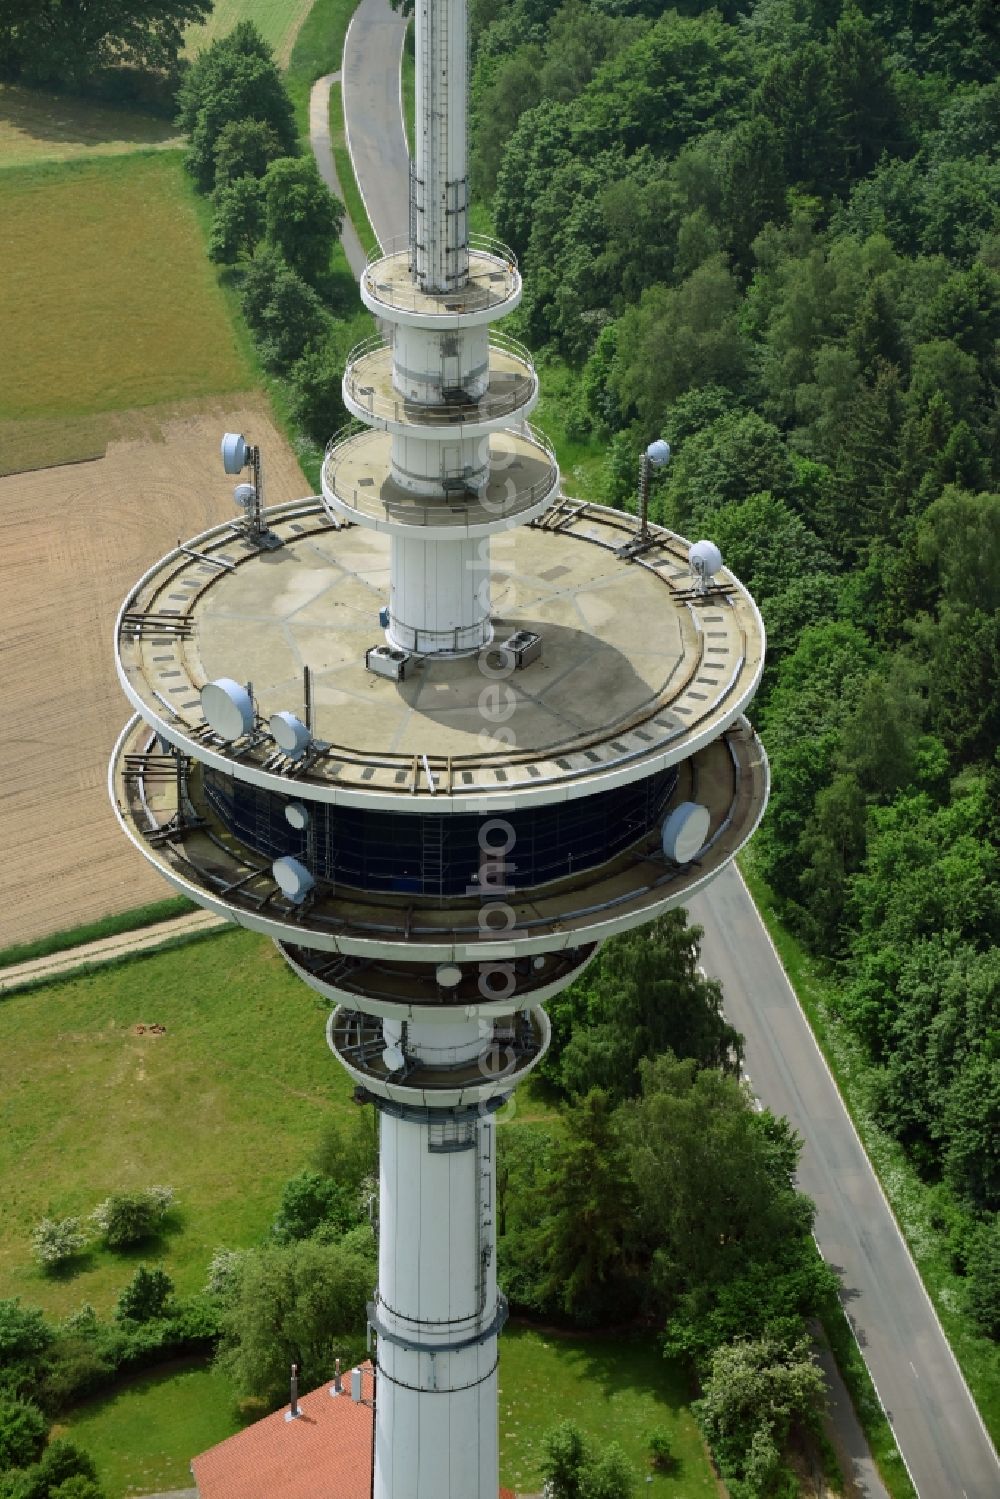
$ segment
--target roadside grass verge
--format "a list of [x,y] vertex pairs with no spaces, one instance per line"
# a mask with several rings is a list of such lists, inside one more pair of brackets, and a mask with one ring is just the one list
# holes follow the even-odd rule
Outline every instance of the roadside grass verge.
[[0,84],[0,170],[40,164],[46,161],[63,161],[83,156],[124,154],[141,148],[176,147],[181,140],[172,122],[151,115],[62,94],[56,94],[12,84]]
[[411,18],[407,28],[402,56],[401,85],[404,129],[409,153],[412,158],[414,153],[415,109],[415,29],[414,22]]
[[346,210],[365,251],[370,252],[376,249],[379,243],[369,220],[362,196],[355,176],[347,142],[346,125],[343,107],[343,94],[342,87],[340,83],[332,85],[330,93],[330,128],[335,168],[340,184]]
[[211,1367],[199,1366],[148,1373],[119,1390],[79,1405],[56,1428],[56,1435],[64,1435],[91,1454],[109,1499],[124,1499],[131,1494],[169,1491],[191,1487],[190,1459],[233,1434],[242,1427],[236,1412],[236,1393],[228,1377]]
[[[572,1420],[598,1448],[617,1440],[625,1451],[643,1494],[690,1499],[719,1493],[700,1432],[689,1407],[691,1395],[686,1369],[664,1358],[654,1336],[567,1336],[523,1326],[506,1328],[500,1343],[500,1422],[501,1482],[523,1493],[541,1490],[542,1439],[546,1431],[562,1420]],[[648,1440],[653,1431],[663,1431],[677,1464],[670,1474],[653,1473],[649,1463]]]
[[[58,1317],[87,1300],[106,1313],[140,1262],[161,1262],[183,1295],[201,1288],[214,1248],[251,1245],[269,1228],[285,1180],[308,1163],[328,1119],[354,1113],[350,1080],[329,1055],[324,1039],[325,1007],[288,969],[271,943],[252,934],[230,931],[46,985],[44,991],[15,991],[0,1004],[0,1186],[6,1207],[0,1218],[0,1287]],[[162,1237],[123,1255],[95,1248],[55,1276],[44,1276],[30,1257],[30,1231],[43,1216],[86,1215],[111,1191],[155,1184],[172,1185],[178,1204]],[[163,1035],[137,1034],[138,1024],[166,1026]]]
[[741,859],[741,870],[827,1062],[912,1255],[957,1360],[994,1444],[1000,1441],[1000,1365],[995,1344],[976,1331],[965,1309],[964,1282],[951,1266],[947,1243],[938,1221],[942,1187],[934,1188],[923,1182],[901,1146],[873,1118],[868,1105],[867,1064],[860,1047],[839,1022],[837,983],[824,973],[781,922],[773,894],[754,869],[752,859]]
[[288,64],[285,81],[295,107],[300,136],[308,147],[308,99],[311,86],[318,78],[341,69],[344,40],[358,0],[316,0],[297,34]]
[[252,21],[273,49],[279,66],[287,66],[300,30],[309,15],[312,0],[214,0],[212,12],[203,24],[189,27],[185,36],[185,56],[194,56],[220,37],[228,34],[239,21]]
[[16,944],[0,950],[0,969],[65,951],[103,939],[131,932],[176,918],[197,909],[195,905],[183,897],[178,896],[142,906],[67,930],[54,932],[30,942]]
[[3,421],[87,415],[247,390],[254,375],[230,321],[214,270],[206,257],[193,194],[178,151],[127,155],[0,172],[0,314],[5,336],[5,355],[0,376],[0,436]]
[[918,1499],[899,1451],[894,1435],[840,1301],[833,1297],[823,1309],[821,1316],[823,1330],[878,1469],[885,1485],[893,1499]]

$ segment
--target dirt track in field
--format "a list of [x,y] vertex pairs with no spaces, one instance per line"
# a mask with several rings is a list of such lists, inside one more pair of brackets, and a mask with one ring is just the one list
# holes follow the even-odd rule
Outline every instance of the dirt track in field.
[[278,503],[309,492],[294,455],[275,428],[263,399],[250,395],[230,404],[202,405],[196,414],[150,411],[143,434],[111,444],[103,459],[0,478],[0,702],[0,866],[4,875],[0,907],[0,946],[25,941],[171,894],[121,834],[107,798],[106,771],[110,751],[130,711],[116,678],[112,649],[113,620],[128,589],[151,564],[179,541],[236,514],[218,453],[222,431],[240,430],[263,447],[267,503]]

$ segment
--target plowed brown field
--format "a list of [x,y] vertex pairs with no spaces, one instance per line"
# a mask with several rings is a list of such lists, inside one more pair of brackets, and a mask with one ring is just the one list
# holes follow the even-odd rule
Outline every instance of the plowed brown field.
[[219,456],[219,439],[224,430],[243,431],[263,448],[269,504],[292,499],[309,492],[294,455],[274,426],[264,399],[248,396],[233,404],[200,405],[197,413],[146,411],[135,437],[111,443],[103,459],[0,478],[0,631],[2,638],[0,761],[0,947],[25,941],[171,894],[121,834],[104,789],[109,753],[130,710],[117,682],[112,651],[113,620],[130,585],[176,542],[237,514]]

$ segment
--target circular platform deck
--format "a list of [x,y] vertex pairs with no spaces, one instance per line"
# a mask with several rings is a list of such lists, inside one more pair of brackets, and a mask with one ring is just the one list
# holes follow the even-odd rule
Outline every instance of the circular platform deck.
[[[495,645],[520,630],[541,636],[541,658],[494,681],[498,659],[414,660],[404,682],[375,677],[365,667],[365,650],[383,639],[377,616],[388,595],[389,539],[358,527],[336,527],[317,499],[273,510],[269,518],[282,546],[260,552],[225,525],[206,533],[156,564],[129,596],[118,623],[119,676],[135,709],[169,741],[205,763],[285,794],[402,810],[425,803],[460,810],[558,800],[620,785],[685,759],[736,722],[760,680],[764,643],[760,614],[745,589],[725,573],[715,594],[692,595],[686,543],[662,530],[649,550],[631,564],[615,553],[634,536],[634,521],[614,511],[563,500],[538,523],[494,539],[491,556]],[[201,713],[199,691],[207,680],[225,676],[252,683],[261,721],[260,735],[230,746],[213,735]],[[296,764],[284,760],[265,731],[269,715],[284,709],[303,715],[303,667],[312,671],[317,748]]]

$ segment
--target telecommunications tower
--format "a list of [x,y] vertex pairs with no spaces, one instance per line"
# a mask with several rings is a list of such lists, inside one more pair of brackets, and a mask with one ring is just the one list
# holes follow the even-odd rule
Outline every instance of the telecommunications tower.
[[201,905],[276,941],[292,969],[331,1004],[328,1044],[380,1118],[379,1282],[369,1309],[377,1370],[375,1499],[496,1499],[498,1488],[497,1342],[507,1310],[495,1276],[495,1115],[549,1044],[544,1002],[579,976],[603,940],[683,903],[733,859],[762,816],[768,785],[766,758],[744,715],[762,673],[764,634],[757,608],[710,543],[689,544],[647,520],[649,469],[668,455],[654,442],[642,467],[640,519],[562,495],[553,448],[527,421],[539,393],[530,353],[493,326],[518,305],[522,281],[510,250],[468,234],[466,0],[416,0],[416,137],[408,243],[379,252],[362,276],[361,295],[381,331],[350,354],[342,392],[355,421],[328,444],[320,496],[264,509],[260,453],[236,433],[222,443],[226,472],[252,476],[236,490],[244,517],[197,535],[154,564],[129,593],[115,627],[119,678],[135,713],[118,740],[110,772],[111,794],[125,832],[172,885]]

